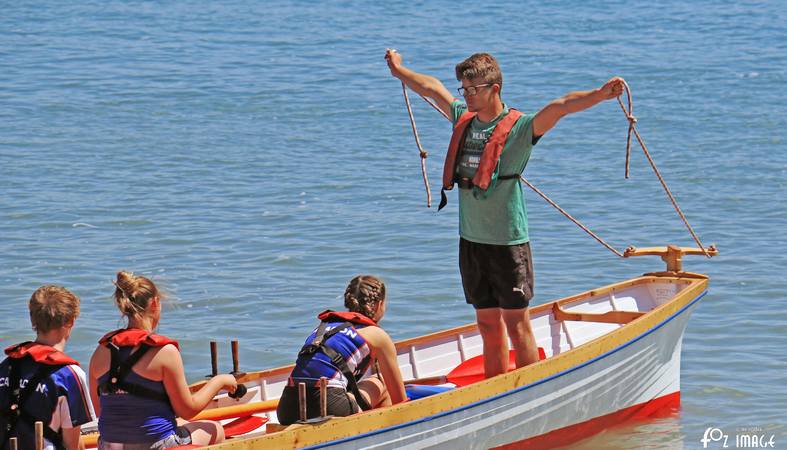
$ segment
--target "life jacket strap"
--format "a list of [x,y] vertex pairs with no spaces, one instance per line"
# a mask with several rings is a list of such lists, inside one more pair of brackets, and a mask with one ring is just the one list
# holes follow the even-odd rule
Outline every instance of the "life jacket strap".
[[[475,186],[472,179],[463,177],[455,179],[455,183],[459,186],[460,189],[471,189]],[[438,207],[438,211],[439,211],[446,206],[448,201],[447,196],[445,193],[445,187],[441,191],[441,200]],[[520,176],[515,174],[511,174],[509,175],[502,175],[497,177],[497,180],[507,180],[516,179],[518,180]]]
[[121,390],[131,395],[169,403],[169,398],[167,394],[153,390],[135,383],[126,382],[125,379],[128,375],[133,367],[152,347],[146,344],[141,344],[137,350],[130,355],[123,361],[120,357],[120,349],[110,341],[107,345],[111,354],[110,368],[107,374],[107,380],[99,385],[97,389],[98,394],[102,395],[114,394]]
[[[23,390],[19,385],[21,377],[21,359],[10,359],[9,384],[11,388],[8,406],[0,411],[7,419],[6,424],[6,437],[16,436],[16,427],[20,420],[28,424],[32,430],[36,421],[41,421],[41,419],[32,415],[22,408],[24,404],[40,383],[64,365],[39,364]],[[61,433],[53,431],[49,426],[45,425],[43,430],[44,437],[52,443],[57,450],[65,449]]]
[[310,356],[319,351],[331,359],[332,364],[340,370],[347,381],[348,390],[353,393],[359,406],[364,412],[373,408],[361,394],[357,385],[357,381],[355,376],[340,353],[325,344],[331,337],[344,330],[352,327],[352,323],[346,322],[326,332],[327,322],[322,322],[317,330],[315,337],[312,342],[304,346],[299,353],[299,357],[304,356]]

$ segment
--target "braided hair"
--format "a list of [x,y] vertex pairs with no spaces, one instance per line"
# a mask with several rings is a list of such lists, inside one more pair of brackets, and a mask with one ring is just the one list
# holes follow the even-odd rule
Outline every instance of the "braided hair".
[[377,277],[369,275],[359,275],[352,279],[346,289],[344,295],[344,302],[349,311],[360,313],[373,320],[379,305],[386,297],[386,291],[384,283]]

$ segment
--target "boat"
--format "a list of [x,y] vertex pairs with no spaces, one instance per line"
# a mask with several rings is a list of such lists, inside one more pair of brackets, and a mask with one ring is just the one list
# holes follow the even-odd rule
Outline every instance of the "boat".
[[[659,255],[667,264],[667,271],[650,273],[530,308],[532,325],[543,360],[489,379],[483,379],[483,370],[474,378],[451,377],[458,367],[478,371],[483,345],[475,323],[397,342],[398,362],[404,379],[412,379],[407,393],[419,393],[418,385],[439,383],[427,395],[414,400],[345,417],[324,417],[284,427],[276,423],[275,407],[292,369],[292,365],[243,374],[238,378],[248,391],[238,400],[220,393],[198,417],[224,421],[236,436],[210,448],[229,450],[289,448],[373,449],[551,448],[572,443],[619,422],[652,416],[679,407],[681,343],[690,315],[707,292],[708,276],[682,271],[683,255],[716,253],[715,249],[686,248],[672,246],[626,250],[626,256]],[[190,386],[196,391],[204,381]]]

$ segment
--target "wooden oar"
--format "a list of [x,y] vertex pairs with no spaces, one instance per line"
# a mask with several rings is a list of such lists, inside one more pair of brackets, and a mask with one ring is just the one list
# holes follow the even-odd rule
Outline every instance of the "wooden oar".
[[278,405],[278,398],[272,400],[262,401],[217,408],[209,409],[203,411],[190,420],[222,420],[230,418],[241,417],[263,412],[267,412],[275,410]]

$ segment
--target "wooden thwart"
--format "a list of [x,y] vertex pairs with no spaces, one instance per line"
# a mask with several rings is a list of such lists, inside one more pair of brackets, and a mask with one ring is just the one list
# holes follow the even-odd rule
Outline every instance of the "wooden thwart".
[[558,304],[554,302],[552,310],[556,321],[581,321],[590,322],[609,323],[626,324],[646,314],[645,312],[629,311],[610,311],[603,313],[568,312],[560,308]]

